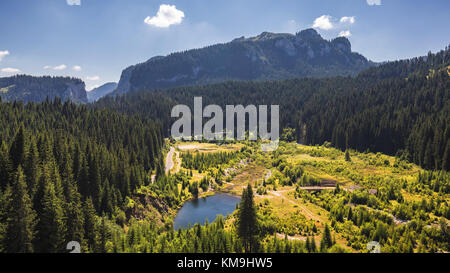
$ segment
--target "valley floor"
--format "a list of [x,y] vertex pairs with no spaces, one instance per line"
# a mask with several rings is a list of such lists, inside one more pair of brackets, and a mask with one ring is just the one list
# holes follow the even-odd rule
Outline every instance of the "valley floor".
[[[399,211],[417,201],[425,202],[437,199],[441,200],[440,206],[448,210],[449,193],[436,192],[427,188],[417,189],[417,177],[424,171],[417,166],[387,155],[349,151],[349,158],[341,151],[330,147],[318,146],[308,146],[292,143],[283,143],[277,151],[272,153],[259,152],[255,144],[243,143],[224,145],[194,142],[180,142],[172,144],[166,160],[166,172],[176,173],[180,171],[192,174],[191,183],[198,182],[207,177],[212,177],[209,188],[200,191],[199,197],[220,191],[240,195],[249,183],[255,190],[255,203],[267,221],[275,222],[276,238],[304,241],[314,238],[316,242],[322,237],[325,225],[332,225],[334,243],[347,252],[365,251],[365,244],[373,238],[382,240],[389,245],[389,229],[396,230],[408,225],[411,220],[415,221],[416,210],[406,216]],[[212,154],[222,152],[238,153],[236,157],[226,162],[200,170],[184,167],[182,162],[183,154]],[[425,211],[426,216],[422,218],[426,227],[438,227],[441,214]],[[367,214],[366,224],[362,224],[358,217],[351,216],[352,210],[359,215]],[[388,226],[382,235],[372,236],[384,225]],[[231,228],[234,218],[234,214],[226,220],[227,226]],[[392,226],[389,221],[378,221],[384,216],[393,218]],[[302,178],[296,178],[294,172],[302,169]],[[423,250],[419,243],[413,247],[415,251]],[[248,154],[239,156],[245,146]],[[391,195],[386,201],[386,191],[391,191]],[[445,222],[448,228],[449,221],[445,218]]]

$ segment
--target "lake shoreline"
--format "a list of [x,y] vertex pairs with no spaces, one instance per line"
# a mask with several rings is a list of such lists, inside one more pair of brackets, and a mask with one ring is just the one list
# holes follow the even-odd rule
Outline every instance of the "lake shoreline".
[[[218,190],[214,190],[203,193],[197,198],[192,197],[184,201],[177,209],[173,215],[172,222],[173,220],[173,229],[176,230],[180,228],[186,228],[188,227],[184,224],[179,225],[177,229],[176,226],[177,217],[182,217],[184,216],[179,214],[182,213],[183,208],[189,211],[205,209],[207,210],[200,213],[215,213],[214,218],[210,220],[211,216],[206,215],[202,221],[197,221],[190,223],[192,227],[197,223],[204,225],[207,218],[210,223],[216,219],[218,215],[222,215],[225,217],[232,214],[236,209],[236,205],[240,203],[241,198],[239,195]],[[213,196],[218,198],[225,197],[235,199],[233,200],[225,200],[221,199],[213,201],[214,203],[210,204],[206,207],[202,208],[203,204],[199,203],[190,207],[186,207],[187,205],[192,204],[196,202],[207,202],[207,199],[212,198]],[[192,217],[200,217],[197,215],[188,213],[189,216],[190,221]],[[225,209],[224,213],[216,213],[214,209],[223,211]],[[220,206],[215,208],[217,202]],[[228,204],[230,202],[232,202],[232,206]],[[228,211],[226,208],[227,205],[229,206]]]

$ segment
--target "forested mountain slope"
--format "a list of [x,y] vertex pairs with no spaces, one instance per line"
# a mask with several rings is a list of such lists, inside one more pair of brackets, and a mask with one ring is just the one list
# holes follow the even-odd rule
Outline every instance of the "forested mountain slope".
[[190,50],[152,58],[146,62],[129,67],[123,71],[117,88],[114,94],[118,95],[129,92],[188,85],[215,83],[230,80],[275,80],[300,77],[327,77],[339,75],[354,75],[374,64],[361,55],[351,51],[351,45],[347,38],[341,37],[329,41],[324,39],[313,29],[308,29],[300,32],[295,35],[264,32],[256,37],[236,39],[228,43],[214,45],[199,49]]

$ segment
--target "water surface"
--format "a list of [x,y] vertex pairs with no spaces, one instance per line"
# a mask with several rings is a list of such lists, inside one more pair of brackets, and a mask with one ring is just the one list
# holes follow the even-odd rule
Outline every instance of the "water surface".
[[176,230],[181,227],[184,228],[188,227],[189,224],[193,225],[196,223],[204,224],[207,218],[210,223],[215,220],[218,215],[223,215],[225,216],[231,214],[236,208],[236,204],[240,203],[240,197],[228,194],[222,193],[217,193],[215,195],[197,199],[193,199],[185,203],[176,216],[174,222],[174,229]]

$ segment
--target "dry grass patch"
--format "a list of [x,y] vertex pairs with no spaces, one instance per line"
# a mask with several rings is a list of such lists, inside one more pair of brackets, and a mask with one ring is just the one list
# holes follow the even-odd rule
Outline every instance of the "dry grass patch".
[[204,153],[225,152],[231,152],[240,150],[244,145],[239,143],[235,144],[220,145],[212,143],[189,142],[188,142],[178,142],[175,146],[177,149],[183,152],[195,152]]

